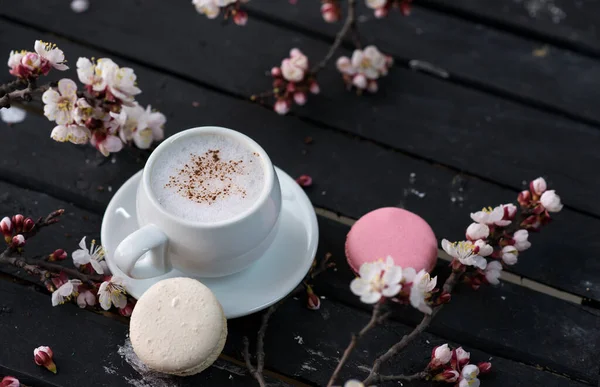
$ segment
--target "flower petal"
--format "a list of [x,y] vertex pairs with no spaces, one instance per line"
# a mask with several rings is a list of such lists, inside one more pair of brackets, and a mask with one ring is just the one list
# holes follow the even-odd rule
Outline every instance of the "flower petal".
[[355,295],[360,296],[368,292],[370,288],[370,284],[362,279],[363,278],[356,278],[350,282],[350,288],[351,290]]
[[372,304],[377,302],[381,299],[382,295],[381,293],[377,292],[368,292],[370,293],[363,294],[360,299],[363,303]]
[[76,96],[77,90],[77,86],[73,80],[66,78],[62,78],[58,83],[58,90],[62,96],[66,96],[68,97],[72,96]]
[[397,295],[400,291],[402,287],[400,284],[393,284],[395,285],[390,285],[384,288],[382,291],[383,296],[388,297],[393,297]]

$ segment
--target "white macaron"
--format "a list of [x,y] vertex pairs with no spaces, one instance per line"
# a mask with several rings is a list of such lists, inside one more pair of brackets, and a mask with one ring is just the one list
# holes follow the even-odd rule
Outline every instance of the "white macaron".
[[135,306],[130,321],[130,337],[134,352],[148,367],[160,372],[182,376],[192,375],[201,372],[212,364],[222,352],[227,336],[227,322],[220,304],[210,289],[197,280],[182,277],[163,280],[155,284],[144,293]]

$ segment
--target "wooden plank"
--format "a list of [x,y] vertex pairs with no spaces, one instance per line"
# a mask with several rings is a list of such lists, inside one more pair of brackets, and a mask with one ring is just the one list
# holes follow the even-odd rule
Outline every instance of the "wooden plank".
[[[592,150],[600,147],[600,133],[598,129],[480,92],[396,67],[385,80],[385,85],[377,95],[361,98],[345,91],[335,70],[327,69],[321,77],[322,95],[297,112],[301,116],[386,145],[407,153],[518,189],[523,179],[549,173],[553,183],[560,188],[565,202],[575,208],[600,216],[600,205],[594,193],[600,191],[600,179],[591,179],[600,163],[600,154]],[[129,2],[100,2],[83,15],[64,11],[64,4],[58,0],[48,1],[46,7],[39,7],[34,0],[25,0],[2,10],[11,18],[65,35],[71,39],[89,42],[109,51],[170,72],[187,81],[209,86],[237,96],[247,96],[267,88],[271,81],[262,74],[286,55],[290,47],[298,46],[312,58],[321,57],[328,47],[324,42],[255,19],[244,28],[226,28],[195,13],[188,3],[166,3],[161,1]],[[169,39],[154,24],[171,22],[168,26]],[[263,44],[263,37],[270,37],[270,44]],[[176,15],[166,21],[161,15]],[[6,21],[6,30],[13,27]],[[17,43],[11,39],[9,48]]]
[[[365,7],[364,2],[358,2],[358,14],[361,37],[366,44],[375,44],[383,51],[394,56],[404,66],[410,66],[409,60],[418,60],[430,63],[448,75],[449,80],[534,106],[595,124],[600,123],[600,116],[593,103],[600,94],[589,80],[600,78],[600,69],[594,59],[552,46],[546,47],[545,42],[522,37],[492,28],[470,20],[464,20],[416,6],[412,10],[410,17],[403,17],[394,11],[386,20],[374,19],[372,10]],[[306,33],[317,33],[325,35],[331,42],[341,25],[324,23],[316,5],[310,2],[301,2],[293,6],[283,2],[276,2],[266,7],[259,2],[248,3],[249,8],[269,20],[281,21],[301,29]],[[496,9],[505,5],[500,2],[494,2]]]
[[572,49],[594,57],[600,56],[600,44],[598,40],[598,25],[597,16],[600,12],[600,4],[593,0],[517,0],[510,2],[467,0],[446,1],[442,0],[420,0],[418,4],[445,12],[452,13],[470,20],[474,20],[521,35],[530,36],[568,49]]
[[[381,206],[403,206],[423,216],[433,227],[439,238],[460,239],[469,223],[468,213],[484,206],[514,201],[517,192],[474,178],[461,177],[454,171],[425,162],[363,140],[330,130],[326,130],[293,117],[280,117],[256,105],[217,93],[140,66],[135,66],[144,93],[140,96],[143,103],[150,103],[168,116],[167,134],[203,124],[217,124],[242,131],[263,145],[275,163],[293,176],[307,173],[313,176],[315,184],[306,191],[314,204],[356,218],[368,211]],[[47,136],[52,126],[44,117],[30,115],[24,123],[10,128],[11,142],[0,142],[0,176],[5,180],[21,186],[33,188],[75,203],[80,207],[102,212],[118,186],[143,166],[143,162],[125,151],[117,155],[115,163],[109,162],[99,167],[98,162],[104,160],[93,148],[56,143]],[[532,237],[535,248],[513,269],[516,273],[560,289],[595,299],[600,299],[600,262],[593,258],[600,255],[600,246],[596,243],[600,229],[597,219],[564,209],[558,216],[559,221],[541,235]],[[5,24],[0,27],[0,47],[24,46],[37,37],[50,38],[21,27]],[[73,57],[106,55],[100,51],[87,49],[62,40],[53,39]],[[311,136],[315,141],[310,146],[304,143],[305,136]],[[575,263],[565,268],[565,257]],[[554,185],[561,193],[568,186]],[[409,183],[414,172],[416,183]],[[129,62],[119,61],[124,65],[133,65]],[[68,165],[60,169],[56,165]],[[195,101],[199,107],[191,105]]]
[[[455,341],[472,349],[479,349],[489,354],[481,357],[498,356],[516,360],[522,363],[544,368],[590,382],[594,380],[598,370],[594,356],[599,335],[597,328],[599,311],[591,312],[574,305],[510,284],[504,284],[498,288],[487,288],[476,293],[464,288],[442,313],[439,322],[432,327],[432,332],[440,337]],[[339,349],[347,341],[331,337],[348,336],[347,320],[354,320],[347,315],[353,313],[362,316],[358,311],[351,312],[347,307],[337,306],[321,310],[319,319],[327,319],[327,323],[314,325],[317,329],[310,334],[295,325],[311,326],[298,312],[279,311],[288,329],[274,327],[270,332],[277,332],[271,344],[271,353],[280,353],[284,347],[286,352],[291,335],[312,338],[314,343],[327,343],[330,360],[322,374],[311,379],[311,369],[298,370],[305,363],[297,363],[302,357],[281,358],[277,355],[269,361],[269,367],[279,372],[321,385],[321,381],[334,366],[335,355],[330,352]],[[59,207],[67,207],[67,213],[76,214],[62,221],[63,229],[49,229],[33,240],[27,251],[32,254],[61,247],[73,252],[80,235],[70,240],[63,239],[65,231],[75,234],[82,230],[76,217],[87,216],[90,225],[100,224],[100,216],[71,206],[44,195],[0,183],[0,191],[10,193],[10,199],[0,204],[0,214],[11,213],[12,207],[38,201],[38,211],[47,212]],[[326,296],[323,306],[339,301],[365,309],[349,291],[348,284],[353,277],[344,261],[343,244],[348,227],[320,217],[320,239],[319,256],[331,251],[337,264],[337,270],[324,274],[317,280],[316,287],[319,295]],[[241,337],[246,334],[254,334],[259,316],[252,316],[247,319],[235,320],[225,354],[239,357]],[[404,324],[414,324],[418,317],[412,308],[398,308],[393,317]],[[22,305],[33,305],[34,310],[50,309],[54,312],[63,308],[51,308],[49,297],[43,296],[46,307],[27,301]],[[377,335],[379,349],[369,350],[369,357],[363,356],[361,361],[363,366],[388,340]],[[26,274],[1,267],[0,270],[31,280]],[[406,326],[395,325],[396,336],[407,330]],[[416,356],[414,360],[422,362],[424,357]],[[332,330],[338,330],[337,336],[332,336]],[[428,348],[422,348],[422,353],[427,353]],[[123,335],[117,335],[119,340],[123,341]],[[290,363],[286,368],[281,363]],[[302,299],[296,304],[303,305]],[[47,329],[57,329],[53,325]],[[325,349],[315,348],[319,352]]]

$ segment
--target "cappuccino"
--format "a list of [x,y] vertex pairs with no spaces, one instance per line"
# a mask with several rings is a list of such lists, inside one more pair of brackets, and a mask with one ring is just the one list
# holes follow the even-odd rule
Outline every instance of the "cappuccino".
[[227,135],[204,134],[176,142],[158,156],[151,171],[151,185],[155,198],[166,211],[180,218],[203,223],[215,223],[232,218],[246,211],[257,201],[264,189],[265,181],[265,163],[261,156],[249,146]]

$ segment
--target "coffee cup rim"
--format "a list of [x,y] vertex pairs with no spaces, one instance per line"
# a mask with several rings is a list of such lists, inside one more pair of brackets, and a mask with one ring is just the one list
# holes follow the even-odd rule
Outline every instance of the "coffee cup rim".
[[[216,126],[201,126],[187,129],[177,133],[165,139],[151,154],[146,162],[142,176],[142,183],[145,187],[147,195],[153,206],[165,216],[176,222],[189,226],[197,228],[220,228],[235,224],[259,211],[269,197],[275,180],[274,171],[271,160],[266,152],[258,143],[248,136],[242,133],[228,128]],[[150,179],[151,171],[155,161],[161,153],[173,143],[186,137],[195,136],[200,134],[215,134],[233,137],[244,142],[256,152],[259,154],[264,164],[265,183],[261,192],[257,200],[247,209],[233,217],[220,221],[211,223],[188,220],[174,215],[166,210],[157,200],[151,188]]]

